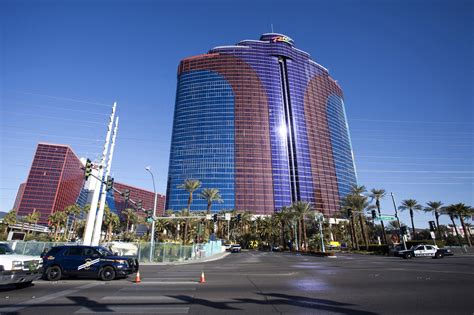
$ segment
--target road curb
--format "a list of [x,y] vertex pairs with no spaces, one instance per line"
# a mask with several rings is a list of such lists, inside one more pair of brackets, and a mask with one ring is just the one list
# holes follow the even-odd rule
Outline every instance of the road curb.
[[151,263],[140,263],[140,266],[150,266],[159,265],[157,266],[164,265],[184,265],[189,264],[202,263],[214,261],[225,258],[226,257],[231,254],[228,252],[224,252],[217,254],[207,258],[198,260],[193,260],[177,262],[171,262]]

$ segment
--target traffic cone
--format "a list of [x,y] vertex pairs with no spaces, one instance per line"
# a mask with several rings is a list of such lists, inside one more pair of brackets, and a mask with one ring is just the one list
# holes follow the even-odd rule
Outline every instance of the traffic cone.
[[140,283],[141,281],[140,277],[140,273],[138,270],[136,276],[134,283]]
[[203,271],[202,270],[201,276],[199,282],[200,283],[205,283],[206,281],[205,280],[205,276]]

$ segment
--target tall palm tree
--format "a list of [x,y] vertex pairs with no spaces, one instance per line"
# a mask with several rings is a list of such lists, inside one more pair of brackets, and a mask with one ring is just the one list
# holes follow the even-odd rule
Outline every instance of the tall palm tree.
[[8,230],[8,227],[17,223],[16,209],[12,209],[6,214],[2,221],[2,222],[5,226],[4,232],[5,234]]
[[399,206],[400,211],[409,210],[412,226],[413,231],[412,234],[413,239],[415,239],[416,235],[414,223],[414,211],[417,211],[422,209],[422,207],[416,200],[412,199],[402,200],[401,206]]
[[462,246],[462,242],[458,231],[457,226],[454,220],[457,214],[457,210],[454,206],[453,204],[442,208],[441,213],[442,214],[448,215],[452,223],[453,227],[455,231],[456,236],[458,240],[459,245]]
[[130,208],[125,208],[121,213],[123,216],[126,222],[126,232],[129,232],[130,228],[130,223],[131,223],[134,216],[136,216],[135,211],[134,209]]
[[[376,188],[372,189],[370,194],[369,196],[371,199],[371,201],[375,200],[375,203],[379,216],[381,216],[381,212],[380,201],[382,199],[386,196],[386,191],[383,189],[374,189]],[[382,239],[385,244],[387,244],[387,240],[386,235],[385,228],[383,220],[380,220],[381,225],[382,229]]]
[[70,232],[68,236],[68,240],[71,235],[76,233],[76,226],[77,216],[81,213],[82,209],[76,204],[68,206],[64,209],[64,210],[66,214],[68,217],[71,216],[73,217],[73,223],[72,221]]
[[[447,207],[454,217],[459,219],[461,223],[464,232],[464,236],[467,242],[468,246],[472,246],[466,226],[464,219],[468,217],[471,217],[474,213],[471,207],[468,206],[463,203],[459,203],[457,204],[453,204]],[[454,225],[454,220],[453,223]]]
[[[307,248],[307,242],[306,227],[305,220],[308,215],[311,211],[311,204],[310,202],[302,201],[296,201],[292,206],[293,211],[295,212],[298,218],[299,224],[298,230],[299,236],[299,240],[300,244],[305,244],[302,246],[306,252]],[[301,238],[301,232],[303,232],[303,241]]]
[[200,198],[207,200],[207,214],[211,214],[211,207],[213,202],[215,201],[219,203],[222,203],[223,201],[220,194],[219,190],[214,188],[205,188],[201,191],[200,196]]
[[30,234],[32,233],[31,226],[32,224],[36,225],[39,219],[40,215],[40,213],[36,211],[36,209],[34,209],[34,211],[31,213],[25,216],[25,222],[27,222],[30,227],[30,229],[28,232],[28,234]]
[[67,220],[67,216],[65,212],[63,211],[57,211],[50,215],[49,217],[50,225],[54,226],[55,231],[53,239],[56,240],[58,239],[61,228],[65,225]]
[[[188,214],[190,211],[191,204],[193,200],[193,192],[200,188],[201,184],[202,183],[198,180],[190,179],[186,179],[183,184],[179,185],[178,188],[185,189],[189,194],[187,205]],[[185,238],[183,241],[186,245],[187,241],[187,238],[186,240],[189,219],[188,221],[187,218],[185,224],[185,229],[184,234]]]
[[106,241],[111,241],[112,239],[113,233],[113,229],[118,226],[120,225],[120,219],[117,214],[113,213],[108,206],[105,206],[104,211],[104,217],[103,224],[106,228],[106,238],[105,236]]
[[442,202],[438,201],[430,201],[426,203],[428,205],[424,209],[425,212],[430,212],[434,214],[435,215],[437,231],[440,238],[441,239],[443,239],[443,236],[440,230],[439,220],[440,214],[443,204]]

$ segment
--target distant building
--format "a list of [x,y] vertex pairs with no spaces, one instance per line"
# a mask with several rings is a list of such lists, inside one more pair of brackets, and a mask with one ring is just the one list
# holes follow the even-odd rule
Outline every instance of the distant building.
[[84,182],[83,176],[82,163],[69,146],[56,144],[39,143],[37,147],[30,171],[18,204],[17,215],[24,216],[36,211],[40,213],[39,224],[47,224],[49,215],[57,211],[63,211],[67,206],[75,204],[77,200]]
[[16,212],[18,210],[19,204],[23,194],[26,183],[21,183],[23,184],[20,184],[15,200],[15,202],[13,206],[13,208]]
[[[129,185],[117,182],[114,183],[114,188],[122,192],[126,190],[130,190],[130,199],[135,201],[142,200],[142,207],[148,210],[148,209],[152,210],[154,206],[154,193],[150,191],[144,189]],[[135,209],[135,206],[126,203],[124,197],[118,193],[114,192],[112,197],[110,193],[107,199],[107,203],[112,210],[118,214],[120,214],[124,209],[129,208]],[[157,215],[163,215],[165,210],[165,196],[157,193],[157,209],[156,211]],[[138,213],[142,216],[146,215],[143,211]]]
[[[20,185],[14,206],[19,216],[24,216],[36,211],[40,212],[39,224],[47,225],[49,215],[57,211],[63,211],[67,206],[76,204],[83,207],[91,203],[95,182],[91,177],[85,182],[83,168],[87,159],[79,159],[68,145],[64,145],[40,143],[37,148],[29,174],[26,182]],[[154,201],[154,193],[150,191],[122,183],[114,182],[114,188],[120,191],[130,190],[130,199],[135,201],[142,200],[143,209],[153,209]],[[120,194],[112,191],[107,192],[106,202],[111,211],[119,215],[127,207],[135,209],[133,205],[126,205],[125,200]],[[157,193],[157,214],[164,214],[165,196]],[[93,169],[92,174],[98,176],[98,171]],[[145,216],[143,211],[138,215]],[[81,214],[79,218],[83,219]]]

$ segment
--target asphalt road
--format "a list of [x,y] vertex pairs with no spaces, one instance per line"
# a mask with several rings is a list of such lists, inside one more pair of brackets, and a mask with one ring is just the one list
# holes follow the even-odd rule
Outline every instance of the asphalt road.
[[[75,279],[52,282],[38,281],[32,286],[24,289],[0,288],[0,314],[32,314],[37,315],[68,314],[86,314],[107,312],[133,314],[268,314],[272,313],[301,314],[474,314],[474,257],[448,257],[438,260],[423,258],[408,260],[391,257],[352,255],[342,255],[335,258],[324,258],[281,253],[259,252],[244,252],[230,255],[218,261],[185,265],[163,266],[141,266],[142,283],[136,284],[131,282],[132,278],[109,282]],[[198,283],[201,271],[205,271],[206,283]]]

